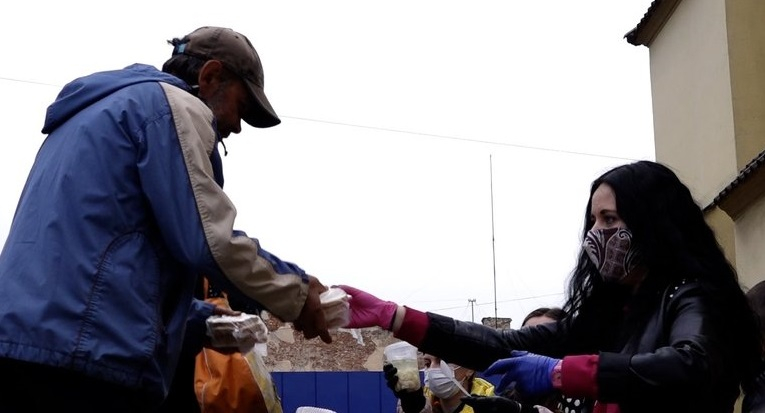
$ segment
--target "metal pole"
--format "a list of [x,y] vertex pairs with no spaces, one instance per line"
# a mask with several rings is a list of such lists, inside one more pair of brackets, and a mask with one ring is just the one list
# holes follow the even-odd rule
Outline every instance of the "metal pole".
[[491,215],[492,237],[492,253],[493,267],[494,289],[494,320],[495,328],[498,328],[497,300],[496,275],[496,263],[495,244],[494,221],[494,209],[493,186],[493,173],[492,158],[491,153],[489,157],[490,165],[490,182],[491,204]]
[[476,299],[468,299],[471,305],[471,321],[474,322],[474,304],[476,301]]

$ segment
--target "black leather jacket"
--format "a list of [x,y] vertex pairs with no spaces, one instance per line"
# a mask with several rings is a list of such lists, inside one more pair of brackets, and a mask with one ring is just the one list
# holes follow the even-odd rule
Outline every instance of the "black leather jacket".
[[742,405],[741,413],[765,413],[765,360],[759,366],[760,373],[752,380],[747,383],[743,386],[745,394]]
[[[597,369],[598,400],[602,403],[619,403],[621,413],[644,412],[731,412],[739,392],[742,366],[739,335],[729,327],[724,305],[696,280],[667,288],[640,330],[622,332],[627,339],[622,341],[617,348],[590,348],[583,354],[599,354],[599,363]],[[428,313],[430,323],[424,339],[419,347],[422,351],[479,371],[483,370],[496,360],[508,357],[511,349],[525,350],[558,358],[575,353],[572,349],[579,347],[567,340],[569,333],[566,324],[546,324],[514,330],[497,330],[474,323],[460,321],[434,314]]]

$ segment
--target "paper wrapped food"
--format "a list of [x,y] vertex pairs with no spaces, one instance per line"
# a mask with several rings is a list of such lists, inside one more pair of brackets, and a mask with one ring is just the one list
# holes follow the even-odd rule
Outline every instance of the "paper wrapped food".
[[268,331],[267,327],[260,317],[256,315],[242,313],[241,315],[235,316],[221,315],[223,316],[210,316],[206,321],[208,335],[211,339],[211,344],[215,347],[223,348],[230,347],[246,348],[248,349],[258,343],[263,343],[267,342],[268,336]]
[[349,296],[343,289],[333,287],[320,294],[320,300],[327,324],[330,329],[343,327],[350,322],[349,302],[348,304]]

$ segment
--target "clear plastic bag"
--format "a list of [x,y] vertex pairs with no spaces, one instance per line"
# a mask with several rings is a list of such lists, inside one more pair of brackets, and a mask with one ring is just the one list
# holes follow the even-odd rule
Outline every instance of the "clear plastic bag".
[[211,340],[212,347],[225,348],[229,348],[233,347],[238,348],[244,352],[251,349],[258,343],[266,343],[268,339],[268,328],[259,316],[250,314],[243,314],[236,316],[210,316],[206,321],[207,333]]
[[327,322],[328,328],[333,329],[339,328],[345,326],[350,322],[349,300],[349,296],[343,289],[333,287],[320,294],[321,305]]

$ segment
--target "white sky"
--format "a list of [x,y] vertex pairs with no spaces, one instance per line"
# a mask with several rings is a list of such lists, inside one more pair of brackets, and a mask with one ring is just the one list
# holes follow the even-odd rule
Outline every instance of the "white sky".
[[264,63],[267,94],[283,123],[262,131],[245,126],[243,132],[226,140],[229,155],[224,158],[226,189],[239,211],[236,227],[259,239],[263,247],[285,260],[295,262],[327,284],[350,284],[396,302],[466,320],[495,316],[495,273],[497,316],[514,318],[514,327],[535,307],[562,304],[564,285],[576,257],[590,182],[607,168],[636,159],[654,159],[648,49],[629,45],[622,36],[637,24],[651,0],[537,1],[335,1],[134,1],[121,8],[109,2],[32,0],[14,3],[13,12],[0,13],[0,38],[6,39],[0,71],[0,119],[7,148],[0,153],[0,241],[5,240],[25,177],[44,136],[40,132],[45,110],[63,85],[76,77],[140,62],[160,66],[172,51],[165,41],[204,25],[228,26],[249,36]]

